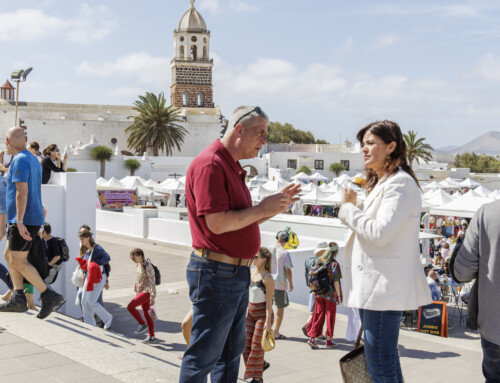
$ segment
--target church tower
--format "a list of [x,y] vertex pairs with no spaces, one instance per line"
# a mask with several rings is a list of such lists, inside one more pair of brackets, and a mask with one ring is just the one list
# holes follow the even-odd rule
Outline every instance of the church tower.
[[212,76],[213,60],[209,58],[209,48],[210,32],[207,28],[204,20],[194,7],[195,0],[190,0],[191,6],[182,17],[177,27],[174,31],[174,57],[171,62],[172,79],[171,92],[171,104],[177,107],[206,108],[214,108],[213,95]]
[[0,87],[0,99],[6,100],[9,101],[14,101],[15,99],[15,89],[8,80]]

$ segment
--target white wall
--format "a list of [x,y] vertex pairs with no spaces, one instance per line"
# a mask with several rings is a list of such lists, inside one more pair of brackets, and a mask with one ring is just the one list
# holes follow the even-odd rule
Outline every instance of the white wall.
[[[50,223],[52,228],[52,235],[65,238],[70,250],[70,259],[64,263],[55,283],[51,285],[53,289],[65,297],[67,303],[58,311],[73,317],[81,317],[81,309],[74,305],[77,290],[72,284],[70,280],[77,263],[74,258],[78,255],[80,246],[78,231],[82,224],[88,224],[95,233],[96,204],[95,173],[58,173],[52,177],[51,184],[42,185],[42,202],[47,211],[46,222]],[[0,244],[0,250],[2,255],[5,247],[5,239]],[[39,294],[35,291],[35,299],[39,300]],[[2,261],[5,265],[5,261],[1,255]]]

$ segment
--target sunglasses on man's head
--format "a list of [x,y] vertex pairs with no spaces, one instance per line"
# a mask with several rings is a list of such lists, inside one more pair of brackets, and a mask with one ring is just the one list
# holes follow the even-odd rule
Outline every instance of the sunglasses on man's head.
[[235,122],[234,127],[236,127],[241,120],[251,114],[255,112],[256,113],[260,116],[264,114],[264,113],[261,108],[257,106],[255,108],[248,112],[243,115]]

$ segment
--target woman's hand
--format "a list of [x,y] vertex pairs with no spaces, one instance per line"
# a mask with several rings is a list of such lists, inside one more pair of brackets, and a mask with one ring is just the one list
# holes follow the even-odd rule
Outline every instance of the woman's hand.
[[66,162],[68,158],[68,153],[66,153],[63,158],[63,162]]
[[154,306],[155,305],[155,301],[156,300],[152,299],[150,301],[150,306]]
[[104,289],[109,289],[109,282],[107,279],[104,287],[106,288]]
[[337,305],[343,304],[342,303],[342,296],[338,296],[337,301]]
[[346,203],[351,203],[355,205],[356,205],[357,200],[357,196],[356,192],[352,189],[348,188],[344,188],[343,191],[343,193],[341,201],[341,205],[343,205]]
[[264,324],[264,330],[266,330],[270,331],[272,329],[272,325],[270,320],[267,320]]

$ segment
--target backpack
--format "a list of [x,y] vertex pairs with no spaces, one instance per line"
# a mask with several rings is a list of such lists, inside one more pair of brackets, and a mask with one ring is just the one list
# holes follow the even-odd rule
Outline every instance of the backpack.
[[70,253],[69,248],[65,240],[65,239],[58,237],[55,238],[57,239],[59,244],[60,250],[61,263],[69,260],[69,257]]
[[309,286],[309,279],[308,277],[309,269],[314,265],[318,258],[317,259],[316,255],[305,260],[305,274],[306,286]]
[[161,275],[159,269],[151,262],[149,258],[148,257],[148,261],[152,266],[154,270],[155,278],[155,285],[160,285],[161,283]]
[[317,263],[310,267],[308,274],[308,284],[310,291],[318,295],[324,295],[328,294],[331,288],[331,283],[333,275],[331,268],[327,265],[321,263]]

